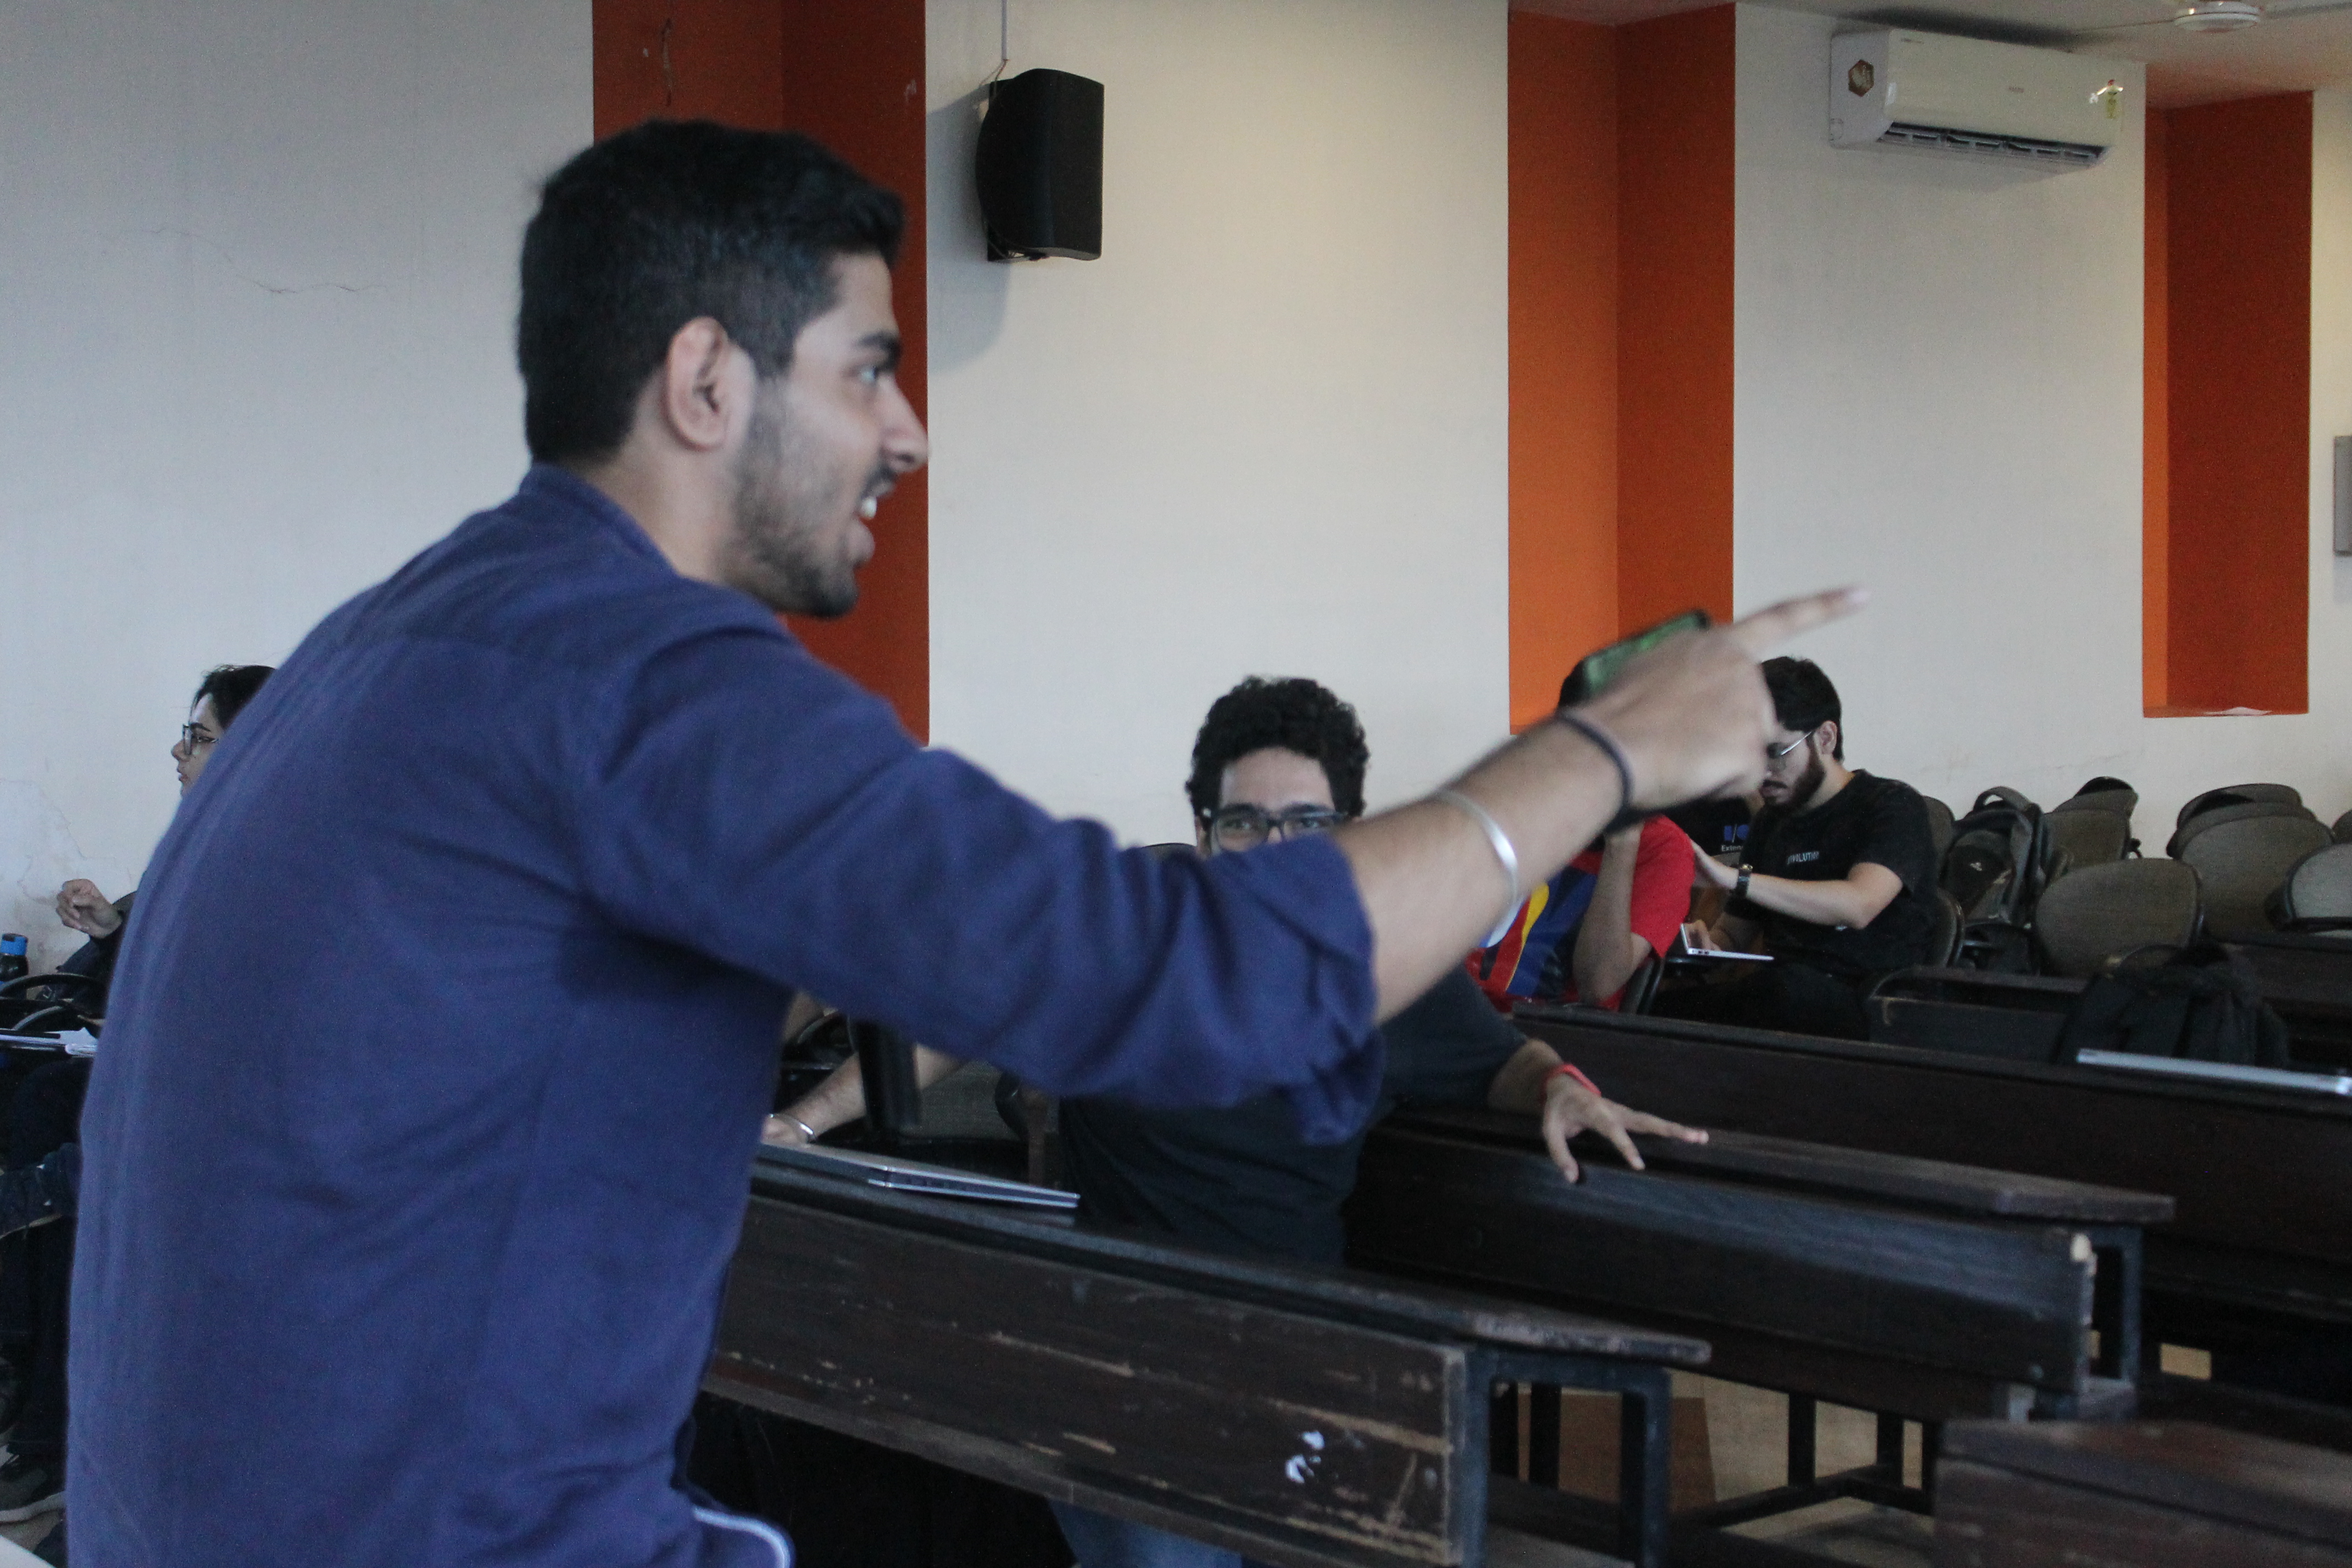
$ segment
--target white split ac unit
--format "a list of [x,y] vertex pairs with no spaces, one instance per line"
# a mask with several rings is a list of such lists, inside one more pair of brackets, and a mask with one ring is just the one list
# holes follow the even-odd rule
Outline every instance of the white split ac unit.
[[1848,33],[1832,38],[1828,85],[1830,141],[1840,147],[1879,145],[2028,161],[2063,168],[2095,165],[2115,143],[2124,126],[2122,63],[2045,49],[1895,28]]

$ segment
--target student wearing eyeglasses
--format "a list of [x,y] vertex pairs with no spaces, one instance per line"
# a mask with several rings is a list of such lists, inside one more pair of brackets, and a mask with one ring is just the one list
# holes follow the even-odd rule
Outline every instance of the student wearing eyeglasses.
[[1934,927],[1937,869],[1927,805],[1911,785],[1845,765],[1842,702],[1831,679],[1811,660],[1779,657],[1761,666],[1778,724],[1767,746],[1761,811],[1752,827],[1744,861],[1737,870],[1704,856],[1696,862],[1700,878],[1731,894],[1723,916],[1702,935],[1709,945],[1769,953],[1770,967],[1735,983],[1662,995],[1654,1010],[1673,1016],[1855,1039],[1868,1037],[1862,997],[1885,973],[1927,962]]
[[[1338,1142],[1308,1143],[1282,1099],[1266,1093],[1225,1108],[1169,1110],[1091,1095],[1060,1101],[1060,1132],[1066,1184],[1079,1194],[1082,1221],[1131,1226],[1244,1252],[1338,1264],[1345,1253],[1341,1208],[1353,1189],[1363,1139],[1371,1125],[1399,1105],[1487,1107],[1539,1115],[1555,1160],[1571,1180],[1578,1170],[1566,1144],[1585,1130],[1601,1133],[1638,1169],[1642,1163],[1628,1133],[1655,1133],[1697,1142],[1706,1134],[1610,1102],[1548,1046],[1523,1037],[1490,1005],[1466,970],[1458,966],[1380,1028],[1386,1059],[1380,1100],[1353,1134]],[[1247,679],[1213,703],[1196,738],[1187,785],[1200,854],[1211,858],[1268,850],[1328,833],[1363,815],[1368,745],[1354,709],[1311,679]],[[1058,1502],[1054,1510],[1085,1568],[1242,1568],[1236,1553]],[[769,1142],[799,1142],[863,1114],[864,1096],[854,1060],[767,1126]],[[919,1048],[918,1078],[930,1083],[961,1064],[937,1052]]]

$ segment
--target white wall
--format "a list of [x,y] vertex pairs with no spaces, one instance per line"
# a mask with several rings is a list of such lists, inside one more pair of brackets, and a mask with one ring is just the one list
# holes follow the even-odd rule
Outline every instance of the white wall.
[[2133,116],[2125,142],[2095,170],[2052,174],[1889,151],[1831,149],[1824,135],[1824,68],[1830,18],[1746,5],[1738,12],[1735,580],[1741,608],[1835,582],[1862,581],[1875,590],[1874,608],[1805,645],[1839,683],[1853,732],[1849,761],[1904,779],[1961,807],[1982,787],[2010,783],[2051,804],[2095,773],[2121,774],[2140,788],[2139,836],[2160,847],[2178,805],[2200,788],[2262,778],[2295,784],[2325,819],[2352,805],[2352,578],[2329,555],[2326,433],[2352,433],[2352,105],[2342,91],[2321,96],[2316,151],[2312,712],[2301,717],[2150,720],[2142,715],[2140,677],[2144,72],[2117,65]]
[[1371,744],[1375,802],[1429,787],[1507,731],[1507,37],[1505,0],[1023,0],[1013,8],[1013,71],[1045,65],[1101,79],[1107,87],[1104,257],[1096,262],[986,263],[969,184],[975,92],[999,62],[996,0],[929,0],[932,734],[1057,809],[1097,815],[1137,842],[1190,837],[1181,790],[1192,735],[1210,700],[1247,673],[1313,675],[1360,707]]
[[590,135],[590,0],[181,0],[175,4],[0,1],[0,926],[27,932],[52,960],[74,945],[47,908],[63,878],[89,874],[115,894],[133,885],[177,798],[167,750],[201,671],[219,662],[277,662],[325,611],[512,486],[524,462],[510,345],[515,253],[533,181]]

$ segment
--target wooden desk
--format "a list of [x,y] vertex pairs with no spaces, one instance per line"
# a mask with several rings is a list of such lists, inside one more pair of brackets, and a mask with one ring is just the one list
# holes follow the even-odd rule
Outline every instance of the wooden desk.
[[2151,1338],[2218,1349],[2261,1347],[2279,1334],[2352,1328],[2352,1184],[2335,1178],[2352,1167],[2352,1106],[2327,1096],[2182,1081],[1659,1019],[1559,1011],[1523,1014],[1520,1025],[1591,1074],[1613,1098],[1685,1122],[2019,1172],[2175,1197],[2177,1216],[2146,1237],[2145,1320]]
[[1936,1559],[1938,1568],[2063,1568],[2109,1563],[2163,1568],[2352,1568],[2352,1460],[2342,1454],[2186,1421],[2014,1426],[1960,1424],[1948,1430],[1940,1475]]
[[1532,1381],[1622,1393],[1627,1408],[1616,1550],[1645,1566],[1665,1560],[1669,1368],[1706,1363],[1703,1340],[1332,1270],[1226,1257],[986,1205],[919,1197],[763,1165],[758,1169],[707,1389],[717,1394],[1054,1498],[1186,1534],[1287,1568],[1425,1568],[1480,1562],[1487,1511],[1489,1390],[1496,1381]]

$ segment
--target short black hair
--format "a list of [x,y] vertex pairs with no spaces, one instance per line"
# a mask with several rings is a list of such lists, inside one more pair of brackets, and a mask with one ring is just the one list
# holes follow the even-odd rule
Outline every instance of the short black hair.
[[224,733],[275,670],[275,667],[221,665],[209,671],[204,677],[190,705],[192,710],[209,698],[219,727]]
[[569,463],[610,456],[627,437],[637,396],[688,321],[711,316],[745,349],[764,378],[783,373],[801,329],[835,304],[834,260],[861,254],[894,262],[905,221],[900,199],[806,136],[692,121],[651,121],[580,152],[547,180],[523,240],[516,353],[526,391],[525,437],[533,459]]
[[1812,660],[1780,656],[1764,662],[1760,667],[1780,726],[1790,731],[1809,731],[1825,722],[1835,721],[1839,727],[1838,740],[1832,755],[1843,761],[1844,736],[1840,697],[1829,678]]
[[1196,738],[1187,793],[1196,818],[1206,821],[1221,804],[1223,773],[1233,763],[1258,751],[1277,746],[1307,757],[1322,765],[1338,811],[1352,820],[1364,811],[1362,782],[1370,755],[1363,731],[1354,709],[1315,680],[1303,678],[1267,679],[1250,677],[1213,702]]

